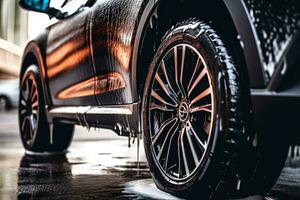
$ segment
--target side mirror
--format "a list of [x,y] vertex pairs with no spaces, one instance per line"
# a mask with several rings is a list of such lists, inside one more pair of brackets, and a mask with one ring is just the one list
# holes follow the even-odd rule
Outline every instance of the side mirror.
[[25,9],[28,10],[34,11],[36,12],[47,13],[48,9],[49,11],[50,0],[19,0],[19,5]]
[[50,19],[52,17],[54,17],[58,19],[63,19],[67,13],[64,13],[62,12],[58,9],[51,7],[50,6],[50,1],[52,0],[19,0],[19,5],[23,8],[27,10],[44,13],[49,15]]

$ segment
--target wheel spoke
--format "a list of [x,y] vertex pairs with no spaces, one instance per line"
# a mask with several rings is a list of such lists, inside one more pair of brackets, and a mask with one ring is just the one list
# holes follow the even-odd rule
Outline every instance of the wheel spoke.
[[[25,101],[27,100],[26,90],[24,89],[22,90],[22,92],[21,92],[21,97],[22,97],[22,99],[25,104],[24,105],[26,105]],[[24,101],[25,100],[25,101]],[[22,103],[22,102],[21,102]]]
[[25,100],[21,99],[21,105],[25,107],[26,105],[26,104]]
[[32,114],[37,115],[37,110],[34,110],[33,108],[32,113]]
[[184,90],[183,81],[183,75],[185,62],[186,48],[185,44],[182,48],[182,58],[181,63],[180,78],[180,84],[181,88],[184,93],[185,97],[186,95]]
[[152,142],[153,146],[155,144],[157,140],[160,136],[164,129],[171,123],[175,121],[176,121],[172,126],[177,122],[177,118],[171,118],[167,120],[162,123],[157,133],[153,136],[152,137]]
[[192,153],[192,154],[193,157],[196,167],[199,161],[197,154],[195,150],[194,145],[193,143],[189,132],[186,132],[186,133],[188,140],[189,146]]
[[32,97],[35,91],[36,91],[35,88],[34,84],[32,82],[32,85],[30,89],[30,93],[29,96],[32,100]]
[[27,79],[26,82],[26,100],[30,99],[29,98],[30,87],[29,86],[29,79]]
[[36,99],[38,95],[38,91],[36,89],[32,97],[31,98],[31,99],[33,103]]
[[178,178],[182,177],[182,171],[181,156],[181,149],[180,140],[180,136],[179,134],[177,141],[177,149],[178,163]]
[[162,70],[168,85],[170,89],[177,99],[177,95],[172,86],[169,80],[168,75],[166,70],[166,66],[165,65],[164,60],[162,60],[161,65]]
[[162,103],[173,107],[176,107],[176,105],[169,103],[165,100],[153,90],[152,89],[151,96],[153,97]]
[[177,58],[178,60],[177,53],[177,47],[174,47],[174,61],[175,75],[175,80],[178,87],[178,62]]
[[157,82],[158,82],[160,86],[168,97],[175,103],[175,106],[177,106],[177,101],[172,97],[172,93],[168,90],[160,77],[158,73],[155,75],[155,78]]
[[31,117],[27,120],[29,121],[29,127],[30,139],[32,139],[33,135],[33,124],[32,126],[33,123]]
[[190,109],[190,112],[193,113],[201,111],[203,111],[211,113],[212,111],[212,109],[211,104],[206,104],[206,105],[194,107]]
[[32,103],[32,109],[36,108],[37,106],[38,108],[38,101],[36,101]]
[[189,89],[194,78],[195,74],[199,67],[201,63],[201,60],[199,56],[196,63],[196,64],[194,68],[194,70],[190,79],[187,89],[189,90]]
[[27,111],[26,109],[22,109],[21,108],[20,113],[23,117],[24,113],[25,115]]
[[201,140],[195,131],[191,123],[189,122],[188,121],[188,126],[187,131],[189,131],[193,134],[196,139],[196,140],[200,145],[203,151],[205,150],[207,145],[205,140],[205,142],[202,142]]
[[25,117],[22,122],[21,129],[23,132],[26,124],[26,122],[28,118],[26,117]]
[[185,130],[185,127],[182,131],[180,138],[180,142],[182,153],[183,160],[184,166],[187,176],[190,174],[189,168],[187,160],[185,148],[183,138]]
[[208,88],[203,91],[198,95],[191,101],[191,105],[192,105],[198,101],[211,94],[211,88],[210,87]]
[[150,110],[160,110],[166,112],[173,112],[176,110],[168,108],[166,106],[155,104],[157,103],[151,103]]
[[172,141],[174,137],[176,132],[177,132],[178,128],[178,125],[175,130],[170,139],[167,151],[165,165],[165,171],[167,171],[168,162],[169,158],[170,152]]
[[174,50],[174,64],[175,76],[175,80],[178,90],[183,94],[182,90],[179,84],[178,77],[178,57],[177,52],[177,48],[175,45]]
[[188,95],[189,97],[194,89],[203,78],[206,74],[207,72],[204,66],[202,70],[196,79],[191,87],[192,88],[188,88]]
[[34,131],[36,127],[35,124],[35,120],[33,115],[31,115],[31,121],[30,119],[32,127],[33,131]]
[[[164,150],[165,146],[167,142],[171,131],[176,124],[177,120],[176,121],[171,127],[167,133],[165,137],[164,141],[160,150],[159,151],[158,156],[157,154],[157,158],[159,161]],[[177,127],[172,134],[171,137],[176,133]]]

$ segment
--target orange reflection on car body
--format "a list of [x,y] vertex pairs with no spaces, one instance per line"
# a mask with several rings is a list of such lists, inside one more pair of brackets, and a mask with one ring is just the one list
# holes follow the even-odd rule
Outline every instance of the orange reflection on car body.
[[116,59],[120,64],[124,70],[128,71],[129,69],[131,57],[131,53],[132,51],[130,46],[127,47],[122,44],[118,43],[114,44],[113,44],[112,50],[113,48],[113,54],[114,54]]
[[[60,63],[60,64],[52,66],[49,66],[47,73],[48,77],[51,78],[55,77],[57,75],[62,74],[62,73],[71,69],[74,67],[75,67],[85,59],[89,57],[90,55],[90,49],[88,48],[83,48],[83,49],[76,51],[69,56]],[[58,56],[58,53],[56,53],[54,54]]]
[[[67,58],[69,54],[74,54],[73,50],[76,49],[76,50],[80,48],[84,45],[84,42],[75,42],[69,41],[71,42],[66,43],[62,46],[57,49],[53,52],[50,53],[47,57],[47,65],[49,69],[51,68],[55,68],[55,66],[61,64],[59,63],[63,62],[64,58]],[[77,51],[76,52],[77,54]]]
[[111,72],[106,74],[105,74],[94,77],[66,88],[59,92],[56,96],[57,99],[67,99],[76,98],[80,97],[100,94],[106,92],[112,91],[120,89],[125,88],[126,85],[123,77],[120,73],[116,72]]

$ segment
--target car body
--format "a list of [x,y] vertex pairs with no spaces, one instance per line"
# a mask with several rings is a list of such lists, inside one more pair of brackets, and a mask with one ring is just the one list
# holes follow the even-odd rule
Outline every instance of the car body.
[[[110,108],[110,104],[120,109],[124,107],[132,112],[137,109],[140,99],[139,86],[136,82],[140,78],[135,74],[143,70],[138,64],[138,60],[141,53],[140,45],[143,32],[159,14],[155,12],[161,3],[150,1],[130,1],[126,2],[112,1],[97,1],[92,7],[81,10],[77,13],[50,26],[36,38],[28,43],[24,53],[23,65],[30,61],[32,54],[42,67],[43,81],[48,108],[67,106],[79,107],[83,106],[104,107]],[[257,19],[265,20],[249,14],[253,12],[251,5],[243,1],[234,2],[228,1],[218,2],[224,9],[227,19],[235,32],[233,37],[240,43],[242,52],[249,76],[249,83],[252,87],[253,111],[265,122],[260,124],[261,120],[257,120],[257,124],[263,126],[267,123],[272,123],[275,119],[281,121],[280,116],[264,112],[261,108],[271,111],[268,107],[284,107],[283,116],[295,116],[288,111],[298,112],[293,92],[288,92],[290,88],[296,89],[293,84],[288,88],[278,90],[283,77],[281,72],[288,62],[295,63],[292,59],[297,58],[296,53],[291,47],[297,48],[298,34],[292,31],[288,33],[287,28],[279,27],[277,29],[284,29],[282,34],[275,32],[270,28],[256,30],[255,27],[270,21],[279,26],[284,26],[284,22],[268,16],[265,22],[257,23]],[[119,78],[111,81],[121,81],[120,85],[126,85],[123,89],[107,88],[101,84],[109,83],[110,72],[116,73]],[[277,51],[269,43],[267,48],[264,47],[264,34],[273,35],[281,44]],[[86,86],[91,91],[77,91],[79,84],[90,82]],[[291,67],[287,67],[284,71],[286,78],[293,75]],[[66,113],[64,118],[77,121],[78,117],[74,118],[74,113],[69,115]],[[280,106],[269,102],[275,97]],[[131,128],[135,131],[139,125],[135,124]],[[125,118],[129,117],[121,114],[117,117]],[[78,96],[65,94],[75,92]],[[91,124],[96,123],[91,116]],[[57,66],[51,66],[55,63],[61,63]],[[59,111],[52,110],[53,115]],[[286,123],[275,123],[280,126]],[[287,117],[289,122],[294,119]],[[280,100],[284,97],[290,100]],[[293,20],[293,16],[286,20]],[[296,127],[289,127],[293,131]],[[268,49],[271,49],[267,58]],[[295,95],[300,94],[295,90]],[[113,18],[107,18],[106,14]]]
[[26,72],[26,67],[33,63],[39,66],[48,122],[59,121],[91,127],[108,128],[114,130],[120,135],[134,135],[142,132],[141,113],[144,109],[142,105],[144,86],[151,61],[160,44],[161,40],[169,29],[175,24],[190,18],[197,18],[207,22],[212,22],[217,32],[221,33],[229,51],[234,52],[236,58],[242,71],[243,85],[249,89],[245,91],[249,97],[251,107],[247,118],[252,123],[251,128],[257,135],[265,132],[274,133],[274,137],[284,138],[293,133],[299,128],[297,116],[300,112],[299,45],[300,40],[299,35],[300,8],[298,2],[293,0],[278,1],[222,0],[205,1],[184,0],[180,1],[168,0],[131,0],[123,1],[115,0],[95,1],[78,0],[74,10],[73,0],[65,5],[63,11],[73,10],[72,12],[55,15],[48,10],[48,14],[58,18],[37,37],[28,43],[25,49],[22,64],[21,76]]

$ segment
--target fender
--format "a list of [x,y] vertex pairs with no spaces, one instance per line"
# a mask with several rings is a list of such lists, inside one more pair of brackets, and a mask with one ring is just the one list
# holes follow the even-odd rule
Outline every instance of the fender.
[[264,77],[262,52],[257,42],[258,38],[257,34],[255,30],[248,11],[243,1],[244,0],[223,0],[230,14],[235,25],[235,27],[240,37],[240,39],[243,45],[244,54],[248,70],[249,77],[250,81],[250,87],[262,87],[266,86],[266,82]]
[[[266,82],[264,76],[262,57],[261,50],[257,42],[257,35],[252,22],[251,22],[249,13],[243,1],[244,0],[237,0],[235,1],[229,0],[218,1],[224,4],[224,8],[228,8],[223,12],[227,12],[231,19],[236,30],[240,40],[240,44],[242,51],[241,53],[244,54],[245,61],[248,73],[250,86],[253,88],[261,88],[266,87]],[[141,47],[141,42],[143,39],[143,32],[148,24],[151,16],[153,15],[158,5],[166,0],[149,0],[141,16],[136,32],[135,39],[133,47],[132,62],[132,81],[136,81],[138,64],[138,54]],[[137,93],[136,83],[132,82],[134,88],[132,92],[134,99],[138,99],[139,97]]]
[[20,75],[22,75],[25,71],[27,66],[34,63],[35,61],[33,60],[29,60],[33,58],[28,57],[29,55],[33,56],[37,63],[35,63],[39,66],[41,74],[42,85],[44,93],[45,104],[48,106],[52,105],[52,104],[48,87],[48,83],[46,74],[45,61],[45,50],[47,38],[47,29],[46,29],[37,37],[33,40],[30,41],[26,46],[24,50],[22,59],[21,64],[21,71]]
[[132,84],[131,82],[132,88],[132,93],[133,99],[138,100],[139,100],[139,97],[136,80],[137,74],[137,73],[138,53],[140,48],[140,44],[142,40],[142,36],[144,29],[147,25],[149,19],[153,13],[153,12],[155,9],[156,4],[154,2],[158,0],[149,0],[146,5],[143,11],[137,28],[133,45],[132,57],[131,64],[131,73],[132,79],[131,77]]

